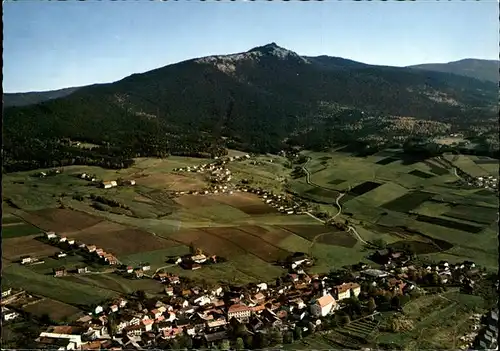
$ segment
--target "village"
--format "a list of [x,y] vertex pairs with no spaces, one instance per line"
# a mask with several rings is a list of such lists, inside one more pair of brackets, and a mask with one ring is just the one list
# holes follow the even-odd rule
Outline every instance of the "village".
[[[200,284],[176,275],[160,271],[148,276],[141,273],[140,279],[156,279],[164,285],[163,297],[150,297],[142,291],[94,306],[87,314],[70,324],[48,326],[36,341],[40,348],[66,350],[170,348],[217,348],[226,349],[261,348],[293,342],[313,333],[326,332],[339,326],[344,326],[367,318],[376,322],[372,324],[375,329],[380,322],[376,315],[390,311],[396,316],[401,313],[404,304],[423,294],[438,294],[444,290],[457,288],[466,293],[472,293],[485,274],[472,262],[453,264],[443,261],[436,265],[420,265],[411,254],[401,251],[382,250],[375,253],[372,259],[383,264],[369,265],[362,263],[322,275],[306,273],[314,263],[314,258],[298,251],[279,264],[288,269],[288,274],[278,278],[273,283],[263,282],[242,286]],[[475,316],[477,320],[469,333],[461,338],[461,348],[471,347],[475,343],[492,347],[498,336],[498,311],[491,311],[483,320],[486,326],[481,327],[480,316]],[[9,307],[22,297],[26,298],[26,292],[2,291],[2,312],[4,323],[14,320],[21,315]],[[202,263],[208,258],[198,251],[192,255],[191,261]],[[147,264],[137,269],[146,272],[149,268]],[[122,267],[132,273],[132,267]]]
[[[47,231],[39,240],[59,248],[56,259],[77,253],[91,263],[132,279],[154,279],[163,285],[163,295],[149,296],[143,290],[95,306],[75,322],[47,326],[36,340],[38,347],[61,350],[128,349],[160,348],[165,349],[198,348],[239,349],[258,349],[292,343],[315,333],[335,333],[335,344],[340,348],[354,348],[363,343],[344,331],[358,323],[366,323],[372,331],[379,328],[383,319],[380,315],[389,313],[398,325],[407,323],[402,308],[405,304],[423,295],[439,295],[445,291],[454,289],[467,294],[473,294],[487,274],[471,260],[455,264],[445,261],[435,263],[420,261],[412,252],[388,249],[378,250],[369,257],[373,264],[361,263],[324,274],[309,274],[309,270],[314,264],[314,258],[305,253],[297,252],[278,264],[289,272],[274,282],[258,282],[244,286],[234,286],[229,284],[211,285],[160,270],[153,272],[147,261],[135,266],[125,265],[113,254],[90,243],[85,243]],[[174,172],[205,173],[210,185],[204,190],[171,192],[171,196],[233,194],[240,191],[257,194],[265,203],[286,215],[310,213],[309,204],[286,195],[279,195],[259,187],[252,187],[246,179],[233,185],[231,171],[224,166],[229,162],[248,159],[250,155],[217,159],[214,163],[174,169]],[[498,336],[498,310],[491,310],[486,316],[474,315],[470,331],[459,338],[459,348],[464,349],[475,347],[494,348]],[[188,270],[197,270],[208,264],[216,264],[226,259],[193,247],[190,254],[177,257],[166,257],[165,261]],[[2,291],[2,315],[5,323],[23,317],[14,304],[17,298],[26,298],[27,292]],[[107,189],[119,186],[134,186],[135,180],[98,181],[94,175],[80,173],[79,177]],[[61,266],[53,269],[54,280],[72,274],[92,274],[89,265],[81,265],[72,270]],[[23,265],[43,264],[43,258],[24,256],[18,262]],[[346,229],[343,223],[327,220],[327,224]]]

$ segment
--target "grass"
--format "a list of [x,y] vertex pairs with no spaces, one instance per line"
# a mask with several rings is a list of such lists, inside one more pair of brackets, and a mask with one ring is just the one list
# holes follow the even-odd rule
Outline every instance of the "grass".
[[444,157],[451,161],[455,167],[460,169],[473,177],[486,176],[488,175],[488,172],[475,163],[469,156],[465,155],[446,155]]
[[392,182],[388,182],[360,196],[356,197],[356,201],[368,206],[377,207],[383,205],[383,204],[405,195],[409,190],[395,183]]
[[8,225],[6,226],[2,225],[2,238],[5,239],[31,235],[37,234],[43,232],[40,229],[30,224],[26,223],[20,223],[19,226],[16,222],[15,225]]
[[481,311],[482,307],[482,299],[476,296],[461,294],[455,291],[450,291],[445,293],[440,297],[437,295],[431,295],[423,296],[412,301],[404,306],[405,316],[413,320],[415,328],[412,331],[399,333],[381,333],[377,339],[377,343],[395,343],[399,345],[406,345],[406,349],[412,350],[425,349],[457,349],[457,345],[458,337],[462,336],[468,329],[471,322],[468,318],[472,313]]
[[316,273],[324,273],[336,268],[340,268],[345,265],[349,265],[357,263],[361,261],[366,261],[367,252],[362,252],[362,245],[358,243],[354,248],[348,249],[341,247],[328,245],[326,244],[315,243],[307,252],[311,253],[313,257],[317,258],[315,265],[311,268],[311,272]]
[[63,302],[74,305],[100,303],[102,301],[116,296],[116,292],[83,284],[67,281],[47,275],[37,273],[28,268],[17,265],[13,265],[3,268],[2,277],[2,284],[8,287],[15,287],[24,289],[29,292],[44,296]]
[[120,259],[124,264],[136,266],[143,262],[147,262],[151,265],[151,269],[154,271],[159,268],[170,264],[166,263],[167,256],[179,256],[184,255],[189,253],[189,247],[184,245],[179,245],[171,248],[153,251],[143,252],[122,257]]

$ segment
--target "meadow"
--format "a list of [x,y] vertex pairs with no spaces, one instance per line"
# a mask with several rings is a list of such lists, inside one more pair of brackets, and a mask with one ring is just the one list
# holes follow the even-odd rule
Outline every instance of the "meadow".
[[[116,255],[121,262],[134,266],[144,262],[150,263],[153,271],[161,269],[200,281],[242,283],[272,280],[286,272],[274,262],[296,251],[306,252],[315,258],[314,272],[327,272],[332,269],[367,260],[368,250],[353,234],[326,226],[308,215],[283,215],[254,195],[247,193],[235,193],[231,195],[172,195],[174,191],[201,190],[207,184],[203,174],[172,172],[176,168],[206,163],[211,160],[174,157],[164,159],[138,159],[134,167],[118,171],[79,166],[66,167],[63,173],[53,177],[35,178],[30,171],[4,175],[4,212],[9,213],[3,220],[3,229],[18,227],[23,229],[3,238],[4,281],[9,285],[16,286],[67,304],[90,304],[118,294],[131,292],[142,288],[152,293],[159,293],[162,287],[148,279],[129,279],[116,274],[94,274],[55,278],[49,274],[56,265],[75,266],[81,262],[79,256],[58,260],[47,258],[60,250],[36,239],[40,231],[54,231],[90,245],[94,244]],[[450,184],[457,178],[436,159],[413,163],[400,159],[396,150],[362,158],[339,152],[305,153],[310,159],[306,166],[310,173],[309,184],[305,178],[291,180],[289,162],[285,157],[261,155],[248,160],[229,163],[234,183],[242,180],[282,194],[287,188],[333,216],[338,213],[337,200],[343,209],[336,221],[349,221],[365,241],[373,241],[380,238],[390,245],[411,244],[421,257],[454,261],[469,259],[494,270],[498,260],[495,208],[498,201],[493,195],[478,193],[477,189],[452,188]],[[168,257],[187,254],[191,245],[208,254],[220,256],[228,261],[206,266],[196,271],[189,271],[166,262]],[[91,173],[104,180],[122,179],[136,179],[136,186],[103,189],[75,176],[82,172]],[[24,254],[46,259],[46,265],[23,267],[15,263]],[[119,207],[96,208],[95,203],[99,197],[119,203]],[[391,162],[380,161],[391,157]]]

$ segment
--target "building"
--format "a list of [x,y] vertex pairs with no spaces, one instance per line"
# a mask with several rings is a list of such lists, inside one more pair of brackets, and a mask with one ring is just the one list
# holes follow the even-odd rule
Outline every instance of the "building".
[[46,239],[52,240],[50,239],[56,239],[57,237],[56,233],[54,232],[48,232],[44,233],[46,234]]
[[77,269],[77,273],[80,274],[88,273],[89,271],[87,266],[82,266],[84,267],[78,267]]
[[360,293],[361,292],[361,288],[359,284],[350,282],[348,283],[344,283],[340,285],[335,286],[334,288],[335,298],[340,301],[351,297],[351,292],[357,297]]
[[21,256],[20,261],[20,263],[24,265],[24,264],[28,264],[33,262],[34,261],[32,257],[30,256]]
[[315,304],[311,307],[312,313],[316,315],[323,316],[323,317],[329,314],[332,310],[337,308],[337,304],[335,300],[331,294],[327,294],[316,300]]
[[82,331],[75,327],[71,326],[55,326],[47,328],[47,331],[41,333],[39,337],[36,341],[40,343],[52,345],[58,345],[57,347],[50,346],[49,349],[54,349],[61,350],[59,346],[60,342],[65,342],[65,346],[62,350],[72,350],[79,349],[82,344]]
[[18,313],[7,308],[2,306],[2,319],[6,322],[12,320],[13,320],[19,316],[19,314]]
[[240,321],[244,321],[249,319],[251,315],[252,310],[249,307],[242,304],[235,304],[231,306],[228,309],[227,316],[228,314],[228,320],[232,319],[230,318],[235,318]]
[[199,264],[204,263],[207,259],[207,257],[203,254],[198,254],[200,255],[195,255],[191,257],[192,261]]
[[53,269],[54,277],[62,277],[67,275],[67,272],[65,268],[63,267],[59,267],[61,268],[57,268]]
[[2,290],[2,298],[4,298],[11,295],[12,293],[12,289],[10,288],[8,289]]
[[117,181],[103,181],[101,184],[101,186],[105,189],[107,189],[118,186]]

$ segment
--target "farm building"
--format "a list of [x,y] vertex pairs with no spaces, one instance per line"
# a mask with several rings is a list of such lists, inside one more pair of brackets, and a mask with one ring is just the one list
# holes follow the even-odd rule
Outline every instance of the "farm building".
[[62,277],[67,275],[67,272],[65,268],[63,267],[59,267],[61,268],[57,268],[53,269],[54,277]]
[[12,294],[12,289],[10,288],[8,289],[2,289],[2,298],[9,296]]
[[47,232],[45,233],[46,235],[46,239],[53,239],[57,238],[57,236],[55,232]]
[[20,261],[20,263],[24,265],[24,264],[28,264],[34,262],[34,259],[30,256],[21,256]]
[[101,183],[101,187],[104,187],[102,188],[107,189],[118,186],[117,181],[116,181],[112,180],[114,181],[104,181]]
[[88,273],[89,271],[87,266],[81,266],[83,267],[78,267],[77,269],[77,273],[80,274]]
[[19,314],[18,313],[7,308],[2,306],[2,318],[4,321],[8,321],[13,320],[19,316]]

